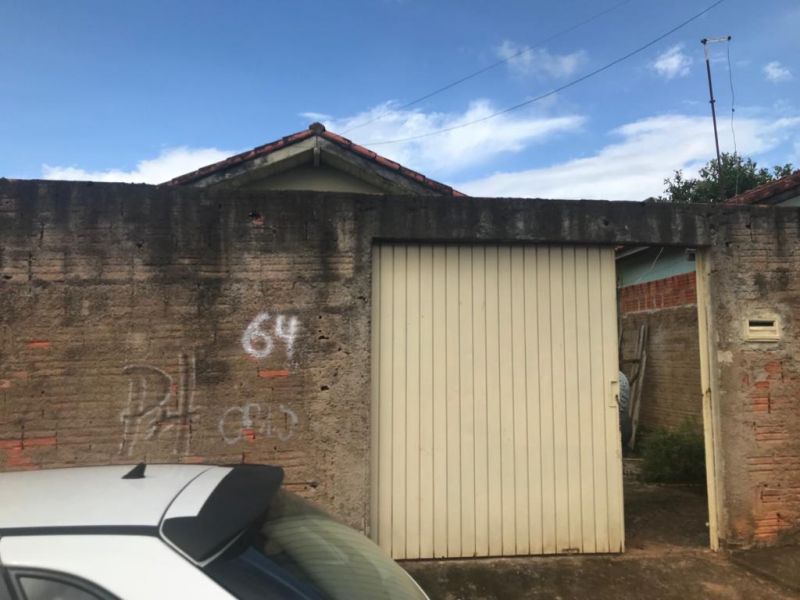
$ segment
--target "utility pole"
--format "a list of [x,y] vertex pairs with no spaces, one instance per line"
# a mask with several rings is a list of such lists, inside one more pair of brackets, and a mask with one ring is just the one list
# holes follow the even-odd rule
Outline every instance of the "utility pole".
[[718,173],[718,182],[720,201],[724,201],[724,189],[722,179],[722,165],[719,145],[717,123],[716,117],[715,100],[713,90],[710,61],[710,57],[708,43],[730,42],[733,36],[726,36],[711,38],[703,38],[701,41],[704,47],[704,51],[707,74],[710,101],[715,141]]

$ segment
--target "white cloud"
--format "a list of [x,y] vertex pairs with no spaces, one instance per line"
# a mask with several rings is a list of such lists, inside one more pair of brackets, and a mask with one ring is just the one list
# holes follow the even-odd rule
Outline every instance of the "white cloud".
[[[395,109],[391,103],[378,106],[366,112],[342,119],[325,120],[324,124],[331,131],[342,134],[383,155],[427,174],[456,172],[473,166],[486,163],[501,154],[520,152],[532,144],[548,140],[560,133],[577,131],[586,120],[581,115],[547,116],[536,113],[515,112],[499,116],[487,121],[423,138],[390,144],[380,144],[386,140],[394,140],[423,135],[439,129],[454,127],[489,116],[497,109],[487,100],[476,100],[462,113],[425,113],[417,111]],[[366,122],[370,124],[350,131],[347,130]]]
[[692,58],[683,52],[684,45],[682,43],[671,47],[657,57],[655,61],[651,64],[651,68],[655,70],[658,74],[668,80],[678,77],[683,77],[689,74],[690,68],[693,62]]
[[[488,100],[473,101],[463,113],[425,113],[413,110],[398,110],[388,103],[356,115],[340,119],[332,119],[329,115],[311,112],[301,113],[303,117],[315,120],[322,120],[327,128],[336,133],[342,133],[354,126],[381,116],[366,127],[360,127],[348,136],[387,157],[428,174],[456,172],[491,160],[500,154],[520,152],[532,144],[545,141],[560,133],[579,130],[585,120],[581,115],[550,116],[514,113],[497,117],[485,122],[424,138],[386,145],[370,143],[423,135],[442,128],[455,127],[467,122],[486,117],[497,110]],[[132,170],[116,168],[105,170],[94,170],[77,166],[42,166],[42,176],[46,179],[141,183],[157,184],[229,157],[236,152],[209,148],[176,147],[162,151],[156,158],[140,160]]]
[[558,78],[569,76],[574,73],[585,60],[586,56],[583,50],[567,54],[551,54],[546,48],[532,48],[528,46],[520,46],[506,39],[501,45],[496,48],[496,54],[501,58],[507,60],[508,67],[516,74],[522,76],[548,76]]
[[[663,180],[677,169],[684,169],[687,175],[692,175],[714,155],[714,144],[709,118],[681,115],[661,115],[626,124],[610,132],[622,141],[607,145],[590,157],[574,159],[548,167],[515,172],[500,172],[484,178],[453,185],[459,190],[475,196],[507,196],[575,199],[615,199],[640,200],[663,193]],[[742,118],[737,121],[736,132],[739,152],[750,157],[768,151],[796,138],[800,125],[800,117],[786,117],[771,120],[759,118]],[[727,131],[721,130],[721,144],[724,149],[732,146]]]
[[74,166],[58,166],[42,165],[43,178],[48,179],[111,182],[144,183],[156,184],[165,182],[175,177],[229,157],[235,153],[214,148],[200,148],[179,147],[163,150],[156,158],[141,160],[133,170],[114,169],[94,171]]
[[772,61],[764,66],[763,71],[766,79],[771,82],[776,83],[793,80],[793,76],[790,70],[777,61]]
[[326,113],[312,112],[304,112],[299,114],[302,117],[309,120],[309,125],[311,121],[312,122],[320,122],[332,119],[334,117]]

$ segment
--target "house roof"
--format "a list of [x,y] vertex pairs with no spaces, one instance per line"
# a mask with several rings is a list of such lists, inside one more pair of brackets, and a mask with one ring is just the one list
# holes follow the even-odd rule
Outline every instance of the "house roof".
[[800,196],[800,169],[791,174],[782,178],[762,185],[737,195],[727,200],[726,204],[744,205],[751,204],[767,204],[772,205],[780,203],[798,196]]
[[314,137],[317,137],[333,144],[340,149],[372,164],[379,169],[385,169],[408,180],[439,195],[454,196],[464,196],[464,194],[442,183],[431,179],[420,173],[382,156],[340,135],[329,131],[320,123],[312,123],[308,129],[286,136],[278,140],[256,147],[251,150],[232,156],[226,159],[172,179],[164,184],[172,186],[191,185],[210,176],[219,174],[249,162],[266,156]]

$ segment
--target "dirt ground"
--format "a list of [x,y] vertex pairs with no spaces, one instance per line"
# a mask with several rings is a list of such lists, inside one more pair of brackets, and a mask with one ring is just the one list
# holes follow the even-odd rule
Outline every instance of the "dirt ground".
[[706,549],[709,544],[709,535],[707,526],[708,514],[706,493],[704,486],[650,485],[625,482],[625,528],[626,548],[628,552],[640,550],[687,548]]
[[621,555],[600,555],[404,562],[403,566],[409,571],[434,600],[474,600],[593,599],[711,599],[750,600],[796,598],[800,596],[774,578],[767,578],[730,560],[726,554],[708,551],[707,515],[706,500],[703,488],[626,484],[625,496],[626,528],[626,553]]
[[703,551],[684,551],[680,552],[649,554],[637,552],[617,557],[586,556],[582,557],[542,557],[446,561],[437,563],[421,562],[405,565],[433,600],[474,599],[478,600],[551,599],[575,600],[628,599],[658,600],[663,599],[695,599],[758,600],[798,598],[793,592],[770,581],[763,579],[728,561],[724,557]]
[[764,578],[777,583],[794,591],[796,595],[800,598],[800,549],[799,540],[794,540],[791,546],[752,549],[753,550],[737,551],[730,554],[733,562]]

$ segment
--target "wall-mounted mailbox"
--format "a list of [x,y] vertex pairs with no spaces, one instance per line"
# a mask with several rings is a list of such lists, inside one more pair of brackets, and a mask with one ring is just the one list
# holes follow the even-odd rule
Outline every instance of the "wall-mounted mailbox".
[[780,333],[779,320],[775,317],[768,317],[747,318],[745,336],[748,341],[761,342],[772,342],[780,340]]

